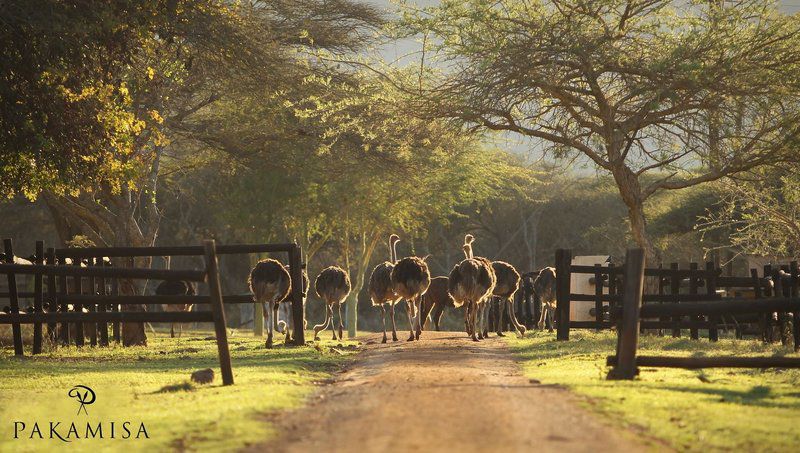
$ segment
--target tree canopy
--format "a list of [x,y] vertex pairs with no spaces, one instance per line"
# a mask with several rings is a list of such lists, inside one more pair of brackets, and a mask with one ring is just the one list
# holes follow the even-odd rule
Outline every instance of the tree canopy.
[[408,93],[420,92],[418,110],[425,116],[457,119],[468,127],[509,131],[543,141],[556,156],[583,155],[599,168],[611,174],[628,209],[632,235],[653,257],[654,250],[647,236],[643,202],[661,190],[678,189],[718,179],[771,162],[792,159],[798,135],[798,75],[800,24],[796,18],[780,14],[772,1],[678,2],[663,0],[446,0],[437,6],[421,8],[406,4],[404,17],[397,29],[399,33],[427,37],[426,62],[432,62],[427,76],[434,80],[425,91],[408,86]]

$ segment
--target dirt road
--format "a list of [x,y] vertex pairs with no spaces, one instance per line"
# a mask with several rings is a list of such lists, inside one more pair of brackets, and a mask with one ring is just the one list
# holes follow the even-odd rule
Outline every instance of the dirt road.
[[282,434],[278,441],[253,447],[252,451],[365,453],[370,452],[512,452],[547,451],[570,452],[643,451],[647,449],[630,433],[620,433],[578,406],[576,398],[564,389],[532,383],[524,377],[501,339],[494,337],[479,343],[470,342],[463,334],[451,332],[424,332],[422,341],[379,344],[380,336],[362,338],[368,345],[357,361],[322,390],[304,409],[275,417],[273,421]]

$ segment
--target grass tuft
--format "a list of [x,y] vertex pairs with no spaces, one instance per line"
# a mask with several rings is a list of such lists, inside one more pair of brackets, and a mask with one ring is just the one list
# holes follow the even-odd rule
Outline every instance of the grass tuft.
[[177,384],[167,385],[155,392],[158,393],[167,393],[183,391],[192,391],[196,389],[195,385],[189,381],[185,381]]

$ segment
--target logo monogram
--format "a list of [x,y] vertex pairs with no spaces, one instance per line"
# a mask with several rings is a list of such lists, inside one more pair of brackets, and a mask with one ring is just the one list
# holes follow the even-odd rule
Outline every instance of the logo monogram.
[[94,403],[96,399],[96,395],[92,389],[86,386],[82,385],[77,385],[68,391],[68,396],[77,400],[80,404],[77,414],[79,414],[82,410],[88,417],[88,413],[85,406]]

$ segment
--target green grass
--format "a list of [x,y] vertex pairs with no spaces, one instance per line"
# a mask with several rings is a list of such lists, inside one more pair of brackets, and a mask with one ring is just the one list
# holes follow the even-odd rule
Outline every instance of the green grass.
[[[317,344],[303,347],[285,347],[281,344],[272,350],[266,350],[262,339],[254,338],[251,332],[236,332],[229,338],[235,382],[234,386],[222,387],[215,341],[206,339],[210,332],[184,332],[183,338],[174,339],[149,333],[149,347],[62,348],[34,357],[14,358],[12,349],[6,347],[0,350],[0,451],[43,451],[65,446],[82,451],[150,451],[177,450],[200,451],[232,451],[247,445],[268,440],[273,434],[267,415],[280,410],[299,407],[314,389],[315,381],[326,379],[355,353],[356,343],[324,340]],[[150,439],[83,439],[65,444],[59,440],[48,440],[49,421],[62,421],[62,427],[74,421],[78,427],[80,437],[84,438],[86,422],[116,422],[131,421],[135,435],[140,422],[144,422]],[[88,407],[88,415],[76,414],[80,403],[66,395],[77,384],[90,386],[97,394],[97,401]],[[192,371],[211,367],[215,373],[214,384],[202,385],[188,382]],[[38,421],[45,439],[28,439],[33,421]],[[19,439],[14,439],[14,421],[24,421],[29,426]],[[107,424],[104,428],[106,437],[109,429]]]
[[[511,348],[521,360],[525,375],[547,384],[563,385],[584,398],[585,404],[613,425],[623,425],[643,432],[658,445],[661,441],[681,451],[795,451],[800,442],[800,370],[712,369],[697,371],[661,368],[643,368],[635,381],[609,381],[604,378],[608,370],[605,364],[605,357],[614,353],[617,336],[611,332],[572,331],[570,342],[557,342],[552,334],[537,333],[532,337],[522,339],[507,337]],[[640,355],[709,356],[722,355],[763,356],[793,354],[790,349],[777,345],[765,345],[757,341],[724,339],[715,344],[706,340],[694,341],[684,338],[643,336],[640,341]]]

